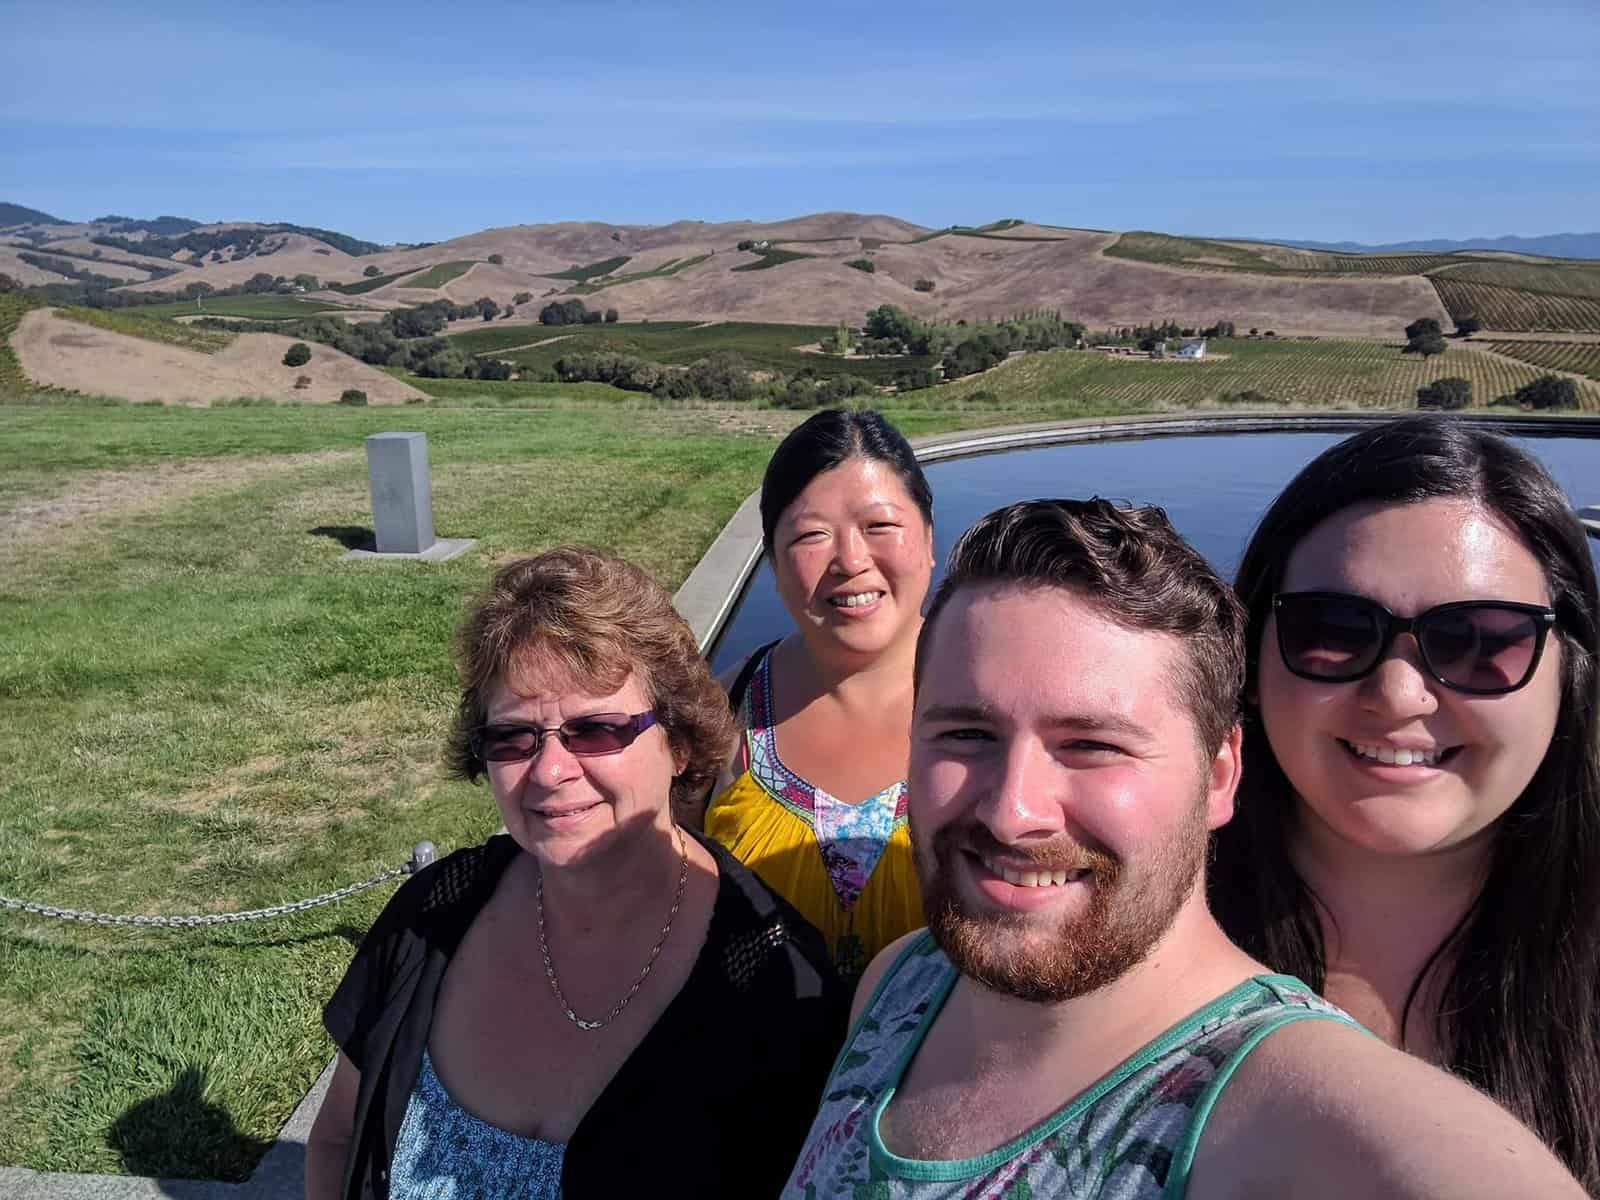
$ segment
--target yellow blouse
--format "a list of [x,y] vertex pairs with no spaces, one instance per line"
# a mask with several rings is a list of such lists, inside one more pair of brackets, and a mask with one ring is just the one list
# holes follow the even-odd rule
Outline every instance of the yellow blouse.
[[746,769],[712,800],[705,814],[705,829],[822,931],[841,976],[853,983],[880,949],[901,935],[925,924],[905,813],[905,783],[900,781],[856,805],[841,801],[789,770],[778,757],[771,715],[770,653],[759,663],[739,708],[744,728]]

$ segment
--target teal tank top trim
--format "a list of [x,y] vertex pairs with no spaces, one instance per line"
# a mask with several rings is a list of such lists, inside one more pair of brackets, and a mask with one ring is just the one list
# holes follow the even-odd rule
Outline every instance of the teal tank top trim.
[[957,1160],[904,1159],[885,1148],[878,1133],[881,1116],[959,977],[926,930],[905,947],[877,987],[836,1060],[808,1139],[783,1195],[794,1200],[869,1194],[876,1200],[987,1200],[1029,1195],[1071,1197],[1075,1200],[1172,1200],[1183,1196],[1205,1122],[1234,1071],[1260,1041],[1282,1026],[1302,1019],[1331,1019],[1360,1028],[1352,1019],[1291,976],[1263,975],[1247,980],[1167,1030],[1020,1137],[980,1156]]

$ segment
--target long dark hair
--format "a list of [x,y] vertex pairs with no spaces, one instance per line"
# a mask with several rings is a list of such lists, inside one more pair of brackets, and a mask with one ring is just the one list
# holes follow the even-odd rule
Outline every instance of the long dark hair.
[[[1404,503],[1455,496],[1480,503],[1514,529],[1542,567],[1552,598],[1561,646],[1561,706],[1553,738],[1535,775],[1501,821],[1483,890],[1454,931],[1436,948],[1412,986],[1401,1026],[1429,973],[1451,948],[1456,955],[1443,984],[1437,1027],[1449,1068],[1491,1096],[1539,1134],[1592,1194],[1600,1195],[1600,769],[1596,574],[1584,531],[1560,489],[1538,462],[1501,437],[1453,418],[1415,417],[1391,421],[1351,437],[1323,452],[1298,474],[1260,520],[1241,563],[1235,587],[1247,610],[1247,695],[1254,695],[1264,626],[1288,558],[1300,540],[1327,517],[1361,502]],[[1325,980],[1324,948],[1313,895],[1292,866],[1285,846],[1292,813],[1290,784],[1275,759],[1259,719],[1246,719],[1243,774],[1234,821],[1214,835],[1209,887],[1213,910],[1229,935],[1251,955],[1322,990]]]
[[771,555],[775,527],[782,513],[815,477],[856,457],[885,463],[896,473],[928,525],[932,527],[933,503],[931,491],[914,452],[903,435],[881,414],[872,410],[827,409],[818,412],[790,432],[777,447],[766,468],[761,489],[760,508],[765,550]]

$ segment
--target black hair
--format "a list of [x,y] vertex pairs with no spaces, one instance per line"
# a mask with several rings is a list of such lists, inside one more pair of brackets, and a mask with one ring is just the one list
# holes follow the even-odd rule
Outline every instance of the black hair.
[[816,476],[855,458],[864,458],[884,463],[893,469],[931,528],[933,516],[932,493],[914,452],[904,436],[877,411],[827,409],[813,415],[786,435],[773,454],[764,473],[760,503],[764,548],[771,554],[775,527],[784,511]]
[[[1293,549],[1321,522],[1352,505],[1462,498],[1484,506],[1516,533],[1540,565],[1550,591],[1561,648],[1561,704],[1554,735],[1535,775],[1501,821],[1483,889],[1454,931],[1437,947],[1413,983],[1402,1016],[1402,1028],[1429,972],[1450,961],[1434,1019],[1445,1063],[1536,1131],[1592,1194],[1600,1195],[1600,864],[1600,750],[1596,575],[1586,535],[1559,486],[1534,458],[1494,433],[1452,417],[1417,416],[1388,422],[1350,437],[1323,452],[1296,476],[1263,516],[1242,558],[1235,587],[1247,611],[1247,695],[1254,695],[1266,619]],[[1214,864],[1207,877],[1213,910],[1229,935],[1250,954],[1320,990],[1325,984],[1325,953],[1315,897],[1286,853],[1294,796],[1258,720],[1246,720],[1242,778],[1235,819],[1213,837]]]

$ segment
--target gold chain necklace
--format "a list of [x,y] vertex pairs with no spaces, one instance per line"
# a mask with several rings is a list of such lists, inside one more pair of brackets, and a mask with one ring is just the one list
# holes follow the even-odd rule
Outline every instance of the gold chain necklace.
[[678,836],[680,851],[680,871],[673,902],[659,936],[642,969],[630,988],[605,1017],[593,1021],[580,1018],[569,1005],[561,989],[547,943],[545,916],[543,902],[543,873],[541,869],[536,890],[536,902],[540,948],[546,975],[557,1003],[570,1021],[582,1030],[591,1031],[603,1028],[616,1018],[630,1002],[646,980],[669,935],[684,894],[687,877],[687,852],[683,832],[679,827]]

